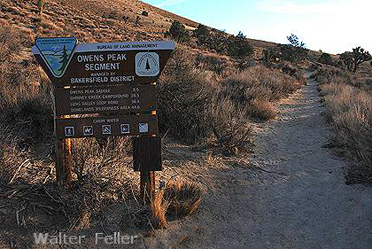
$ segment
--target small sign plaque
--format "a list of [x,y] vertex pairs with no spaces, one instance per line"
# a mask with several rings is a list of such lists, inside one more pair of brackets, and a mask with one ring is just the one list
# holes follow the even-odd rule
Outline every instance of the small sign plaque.
[[69,138],[96,137],[119,136],[128,136],[145,135],[150,136],[158,134],[157,119],[157,115],[128,115],[124,116],[95,117],[83,118],[56,119],[56,131],[58,139]]

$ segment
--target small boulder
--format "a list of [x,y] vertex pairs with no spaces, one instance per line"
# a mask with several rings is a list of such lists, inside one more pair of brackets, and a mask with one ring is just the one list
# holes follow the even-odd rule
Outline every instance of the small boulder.
[[142,15],[148,17],[149,15],[150,14],[146,11],[144,11],[143,10]]

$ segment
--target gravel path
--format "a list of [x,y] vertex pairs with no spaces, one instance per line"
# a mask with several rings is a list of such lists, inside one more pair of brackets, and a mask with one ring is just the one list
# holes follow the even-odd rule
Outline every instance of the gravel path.
[[329,150],[323,147],[327,142],[327,132],[325,120],[321,115],[323,108],[314,81],[308,78],[308,84],[295,94],[280,103],[281,116],[278,120],[263,124],[258,127],[256,137],[257,147],[250,166],[244,168],[237,166],[215,172],[213,181],[216,187],[216,193],[205,201],[200,214],[180,225],[179,230],[189,230],[198,225],[200,233],[190,237],[188,243],[179,247],[192,248],[218,248],[273,249],[291,248],[308,249],[372,249],[372,188],[354,185],[350,186],[345,184],[343,169],[346,164],[339,158],[331,154]]

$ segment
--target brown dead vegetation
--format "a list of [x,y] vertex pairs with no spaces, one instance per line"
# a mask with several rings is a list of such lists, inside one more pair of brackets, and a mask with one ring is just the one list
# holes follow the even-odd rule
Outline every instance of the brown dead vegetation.
[[329,146],[338,150],[341,155],[350,159],[356,161],[348,170],[346,178],[348,183],[363,183],[372,184],[372,152],[371,148],[372,140],[372,97],[370,87],[362,82],[364,81],[359,79],[357,75],[349,73],[339,69],[329,68],[317,70],[314,76],[320,84],[319,89],[323,97],[326,108],[325,114],[328,121],[332,124],[333,132]]

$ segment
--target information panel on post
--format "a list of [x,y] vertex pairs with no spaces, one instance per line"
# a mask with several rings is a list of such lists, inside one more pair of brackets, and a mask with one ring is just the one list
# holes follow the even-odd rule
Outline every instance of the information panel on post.
[[42,66],[53,83],[58,88],[68,86],[84,86],[122,84],[133,83],[148,84],[156,82],[165,66],[167,61],[175,47],[174,41],[142,42],[104,43],[99,43],[77,44],[77,39],[72,38],[44,38],[36,40],[36,45],[32,47],[32,51],[38,61]]
[[156,83],[169,58],[176,46],[173,41],[136,42],[108,43],[97,43],[79,44],[74,37],[61,37],[57,38],[38,38],[31,50],[53,84],[56,135],[58,139],[86,137],[129,136],[153,136],[158,134],[157,117],[157,106]]

